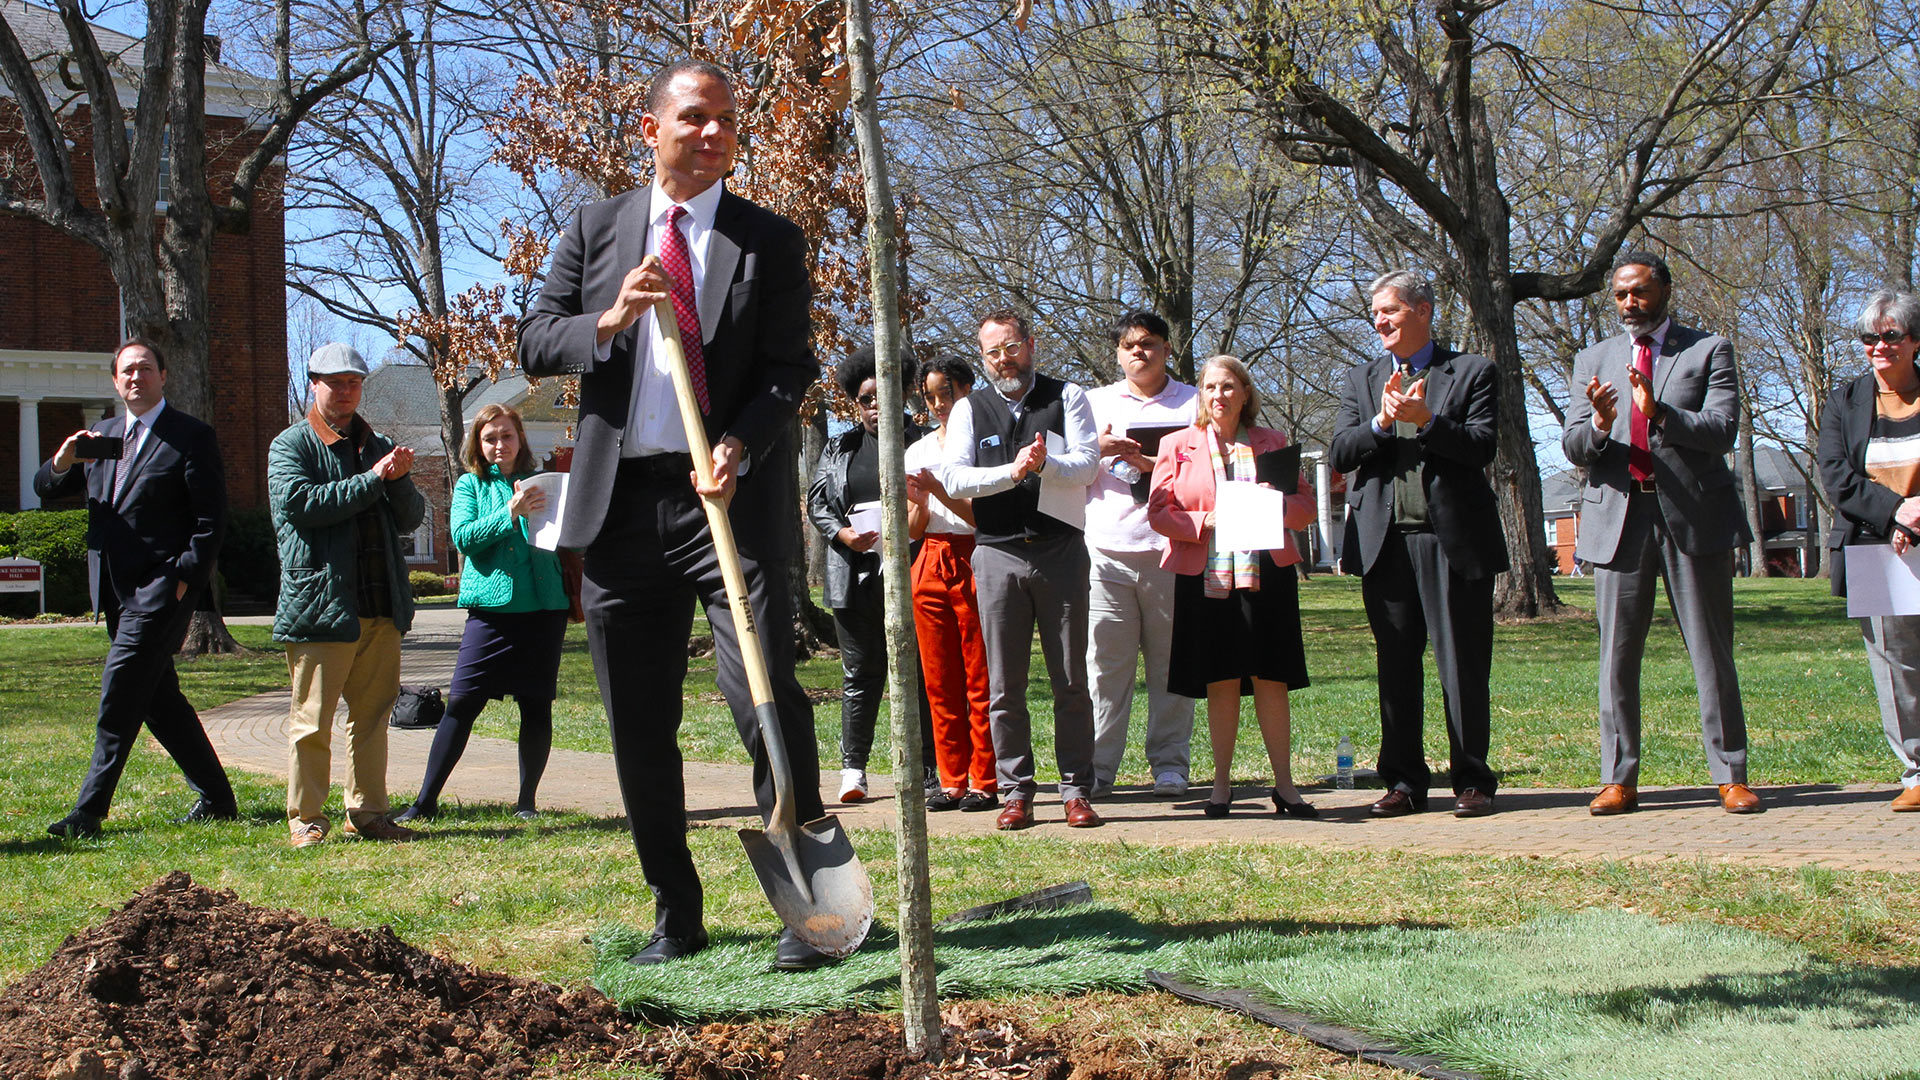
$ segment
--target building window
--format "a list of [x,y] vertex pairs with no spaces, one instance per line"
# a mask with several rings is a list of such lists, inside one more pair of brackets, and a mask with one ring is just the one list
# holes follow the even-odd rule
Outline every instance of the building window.
[[425,523],[412,532],[403,534],[398,538],[401,550],[408,563],[429,563],[434,560],[433,545],[433,529]]
[[1557,546],[1559,542],[1558,537],[1558,519],[1547,519],[1545,522],[1545,535],[1546,543],[1551,546]]
[[[163,212],[168,208],[170,191],[170,176],[171,136],[170,129],[162,129],[162,144],[158,166],[158,183],[156,201],[156,209]],[[125,128],[125,134],[128,145],[131,148],[135,135],[133,126],[129,125]]]

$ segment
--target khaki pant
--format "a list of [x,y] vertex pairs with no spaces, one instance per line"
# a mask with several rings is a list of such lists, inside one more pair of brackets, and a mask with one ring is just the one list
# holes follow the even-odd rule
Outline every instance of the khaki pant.
[[355,642],[290,644],[286,646],[293,698],[289,721],[290,754],[287,811],[290,830],[297,832],[312,821],[328,825],[324,810],[331,779],[331,739],[336,711],[344,697],[347,713],[340,726],[347,741],[347,776],[343,798],[348,819],[356,828],[389,812],[386,778],[388,755],[387,722],[398,694],[402,636],[390,618],[361,619],[361,636]]

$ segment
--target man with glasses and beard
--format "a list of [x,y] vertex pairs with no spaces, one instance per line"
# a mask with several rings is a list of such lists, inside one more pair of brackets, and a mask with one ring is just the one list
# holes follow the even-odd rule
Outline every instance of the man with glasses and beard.
[[[1054,696],[1055,743],[1066,822],[1070,827],[1097,827],[1102,821],[1089,802],[1094,782],[1094,726],[1086,663],[1090,564],[1081,524],[1045,511],[1084,510],[1084,491],[1099,464],[1099,442],[1086,393],[1078,386],[1035,372],[1034,338],[1023,315],[1003,309],[983,316],[977,334],[991,389],[969,395],[952,409],[941,480],[952,497],[972,499],[977,544],[972,563],[990,686],[990,724],[997,763],[997,783],[1006,803],[995,824],[1002,830],[1022,829],[1034,824],[1035,762],[1026,700],[1032,640],[1037,626]],[[1055,436],[1059,451],[1049,452],[1047,436]],[[1072,497],[1055,497],[1064,488]]]
[[1636,810],[1641,734],[1640,673],[1657,581],[1662,577],[1698,682],[1704,747],[1722,806],[1729,813],[1755,813],[1761,802],[1748,786],[1745,720],[1733,657],[1732,552],[1752,539],[1726,458],[1735,442],[1739,406],[1732,346],[1725,338],[1678,324],[1670,317],[1671,272],[1662,259],[1646,252],[1623,255],[1612,273],[1611,293],[1625,332],[1582,350],[1574,362],[1573,395],[1564,423],[1563,446],[1569,461],[1586,472],[1576,557],[1594,563],[1596,613],[1600,631],[1599,708],[1603,789],[1588,807],[1593,815],[1613,815]]

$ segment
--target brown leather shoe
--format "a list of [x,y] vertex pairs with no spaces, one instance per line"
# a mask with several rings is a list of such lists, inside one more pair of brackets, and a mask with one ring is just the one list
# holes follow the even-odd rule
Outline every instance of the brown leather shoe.
[[1608,816],[1629,813],[1637,810],[1637,789],[1634,785],[1606,784],[1601,790],[1598,796],[1589,803],[1589,812],[1595,816]]
[[1907,787],[1891,802],[1890,809],[1894,812],[1907,812],[1920,811],[1920,787]]
[[1719,784],[1718,792],[1724,809],[1729,813],[1741,814],[1759,812],[1761,808],[1761,800],[1745,783]]
[[1035,820],[1031,812],[1031,800],[1023,798],[1010,798],[1005,801],[1004,807],[996,820],[996,828],[1005,831],[1025,829],[1033,825]]
[[1477,817],[1490,815],[1494,810],[1494,797],[1470,787],[1463,790],[1457,798],[1453,814],[1459,818]]
[[345,835],[358,837],[364,839],[399,843],[413,840],[422,835],[419,831],[396,824],[384,817],[376,817],[363,824],[356,824],[350,820],[341,829]]
[[1419,813],[1422,808],[1415,804],[1410,794],[1397,788],[1390,790],[1381,798],[1372,804],[1369,811],[1372,816],[1385,818],[1403,816]]
[[1086,798],[1074,798],[1066,801],[1064,807],[1068,827],[1083,828],[1099,827],[1104,823]]

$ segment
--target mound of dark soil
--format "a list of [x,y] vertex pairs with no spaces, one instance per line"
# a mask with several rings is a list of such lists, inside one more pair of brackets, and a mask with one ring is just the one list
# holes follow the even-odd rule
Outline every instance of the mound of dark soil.
[[626,1027],[609,1001],[591,989],[570,990],[466,968],[401,942],[387,927],[365,932],[243,903],[231,891],[208,890],[177,871],[139,894],[105,921],[66,940],[47,963],[0,994],[0,1076],[30,1080],[411,1080],[487,1080],[531,1075],[536,1063],[562,1058],[606,1058]]

